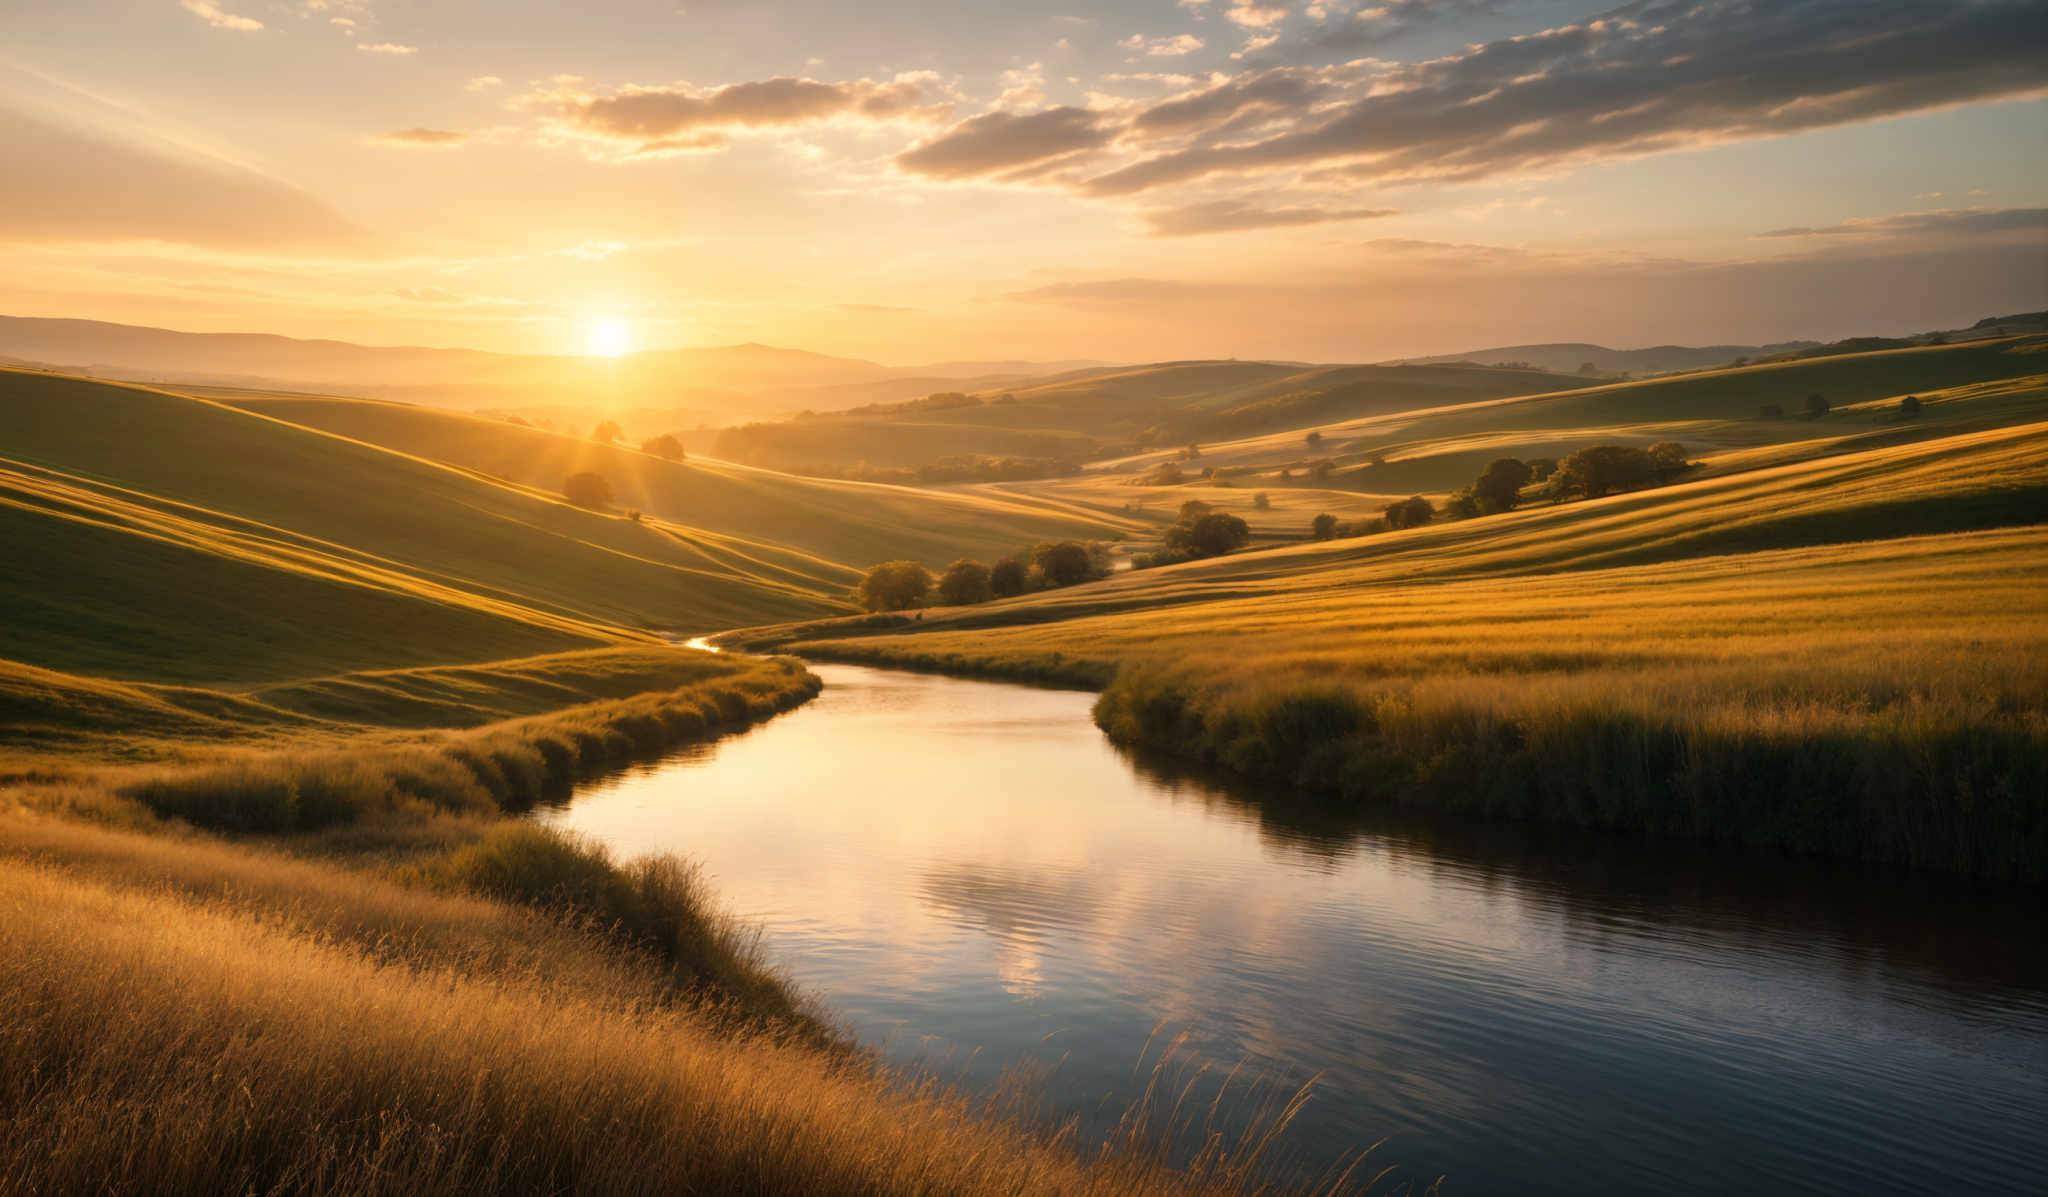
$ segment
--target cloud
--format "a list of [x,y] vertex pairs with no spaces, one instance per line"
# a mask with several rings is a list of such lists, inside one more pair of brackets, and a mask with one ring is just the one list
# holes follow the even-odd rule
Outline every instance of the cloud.
[[1104,146],[1113,134],[1102,118],[1088,109],[1065,106],[1024,114],[995,111],[970,118],[896,156],[895,163],[905,171],[934,178],[961,179],[995,176],[1018,178],[1031,176],[1071,155]]
[[1799,132],[1953,105],[2048,93],[2048,25],[2034,0],[1984,0],[1970,4],[1909,0],[1874,7],[1859,0],[1816,0],[1763,6],[1740,0],[1642,0],[1581,23],[1479,45],[1441,59],[1387,69],[1352,83],[1342,104],[1296,108],[1287,129],[1248,142],[1195,145],[1166,151],[1098,177],[1086,189],[1097,195],[1125,195],[1214,175],[1321,168],[1326,182],[1386,182],[1430,177],[1469,180],[1585,159],[1633,156]]
[[482,75],[471,78],[465,85],[465,91],[478,92],[503,85],[504,81],[501,77],[494,75]]
[[1152,57],[1173,57],[1187,55],[1204,47],[1203,39],[1191,34],[1147,38],[1142,35],[1133,35],[1118,44],[1123,48],[1142,53]]
[[1148,137],[1211,129],[1246,116],[1278,116],[1301,113],[1334,91],[1318,72],[1282,68],[1242,75],[1194,92],[1161,101],[1139,112],[1132,122],[1132,130]]
[[1182,236],[1382,218],[1396,215],[1398,210],[1383,208],[1330,209],[1313,207],[1264,208],[1234,200],[1221,200],[1148,211],[1144,215],[1149,231],[1156,236]]
[[[1308,12],[1318,23],[1284,35],[1255,55],[1262,60],[1297,61],[1352,56],[1372,50],[1417,29],[1449,20],[1495,13],[1514,0],[1377,0],[1353,13]],[[1330,21],[1332,14],[1342,19]]]
[[414,148],[448,148],[461,145],[469,140],[469,134],[459,131],[415,127],[376,135],[370,139],[374,144]]
[[229,13],[207,0],[180,0],[181,7],[199,17],[215,28],[244,32],[259,31],[265,27],[261,21]]
[[221,249],[260,250],[300,247],[330,249],[360,244],[363,235],[316,197],[278,180],[171,145],[127,139],[78,124],[59,124],[0,106],[0,145],[7,146],[7,202],[0,205],[0,242],[170,242]]
[[466,300],[465,296],[436,287],[402,287],[391,292],[395,297],[418,302],[445,303],[460,303]]
[[418,48],[410,45],[386,42],[373,44],[359,43],[356,48],[361,51],[374,54],[398,57],[410,56],[418,53]]
[[1288,10],[1283,6],[1259,3],[1255,0],[1236,0],[1224,14],[1229,20],[1243,27],[1264,30],[1280,23],[1288,16]]
[[865,303],[839,303],[834,305],[834,309],[841,312],[865,314],[896,314],[917,311],[916,307]]
[[1935,210],[1847,220],[1832,226],[1782,228],[1756,235],[1765,238],[1852,237],[1884,237],[1918,235],[1973,235],[2048,231],[2048,208],[1971,208]]
[[951,106],[936,90],[936,77],[928,72],[905,73],[889,81],[862,79],[843,82],[822,82],[805,78],[783,77],[703,89],[682,85],[667,87],[627,87],[609,96],[586,93],[575,80],[561,80],[555,89],[522,98],[522,105],[550,110],[559,127],[573,134],[627,148],[629,156],[723,147],[723,131],[795,126],[832,120],[882,121],[939,119]]
[[1199,285],[1175,280],[1136,277],[1060,283],[1003,294],[1001,298],[1012,302],[1076,305],[1111,303],[1152,303],[1196,297],[1207,289]]

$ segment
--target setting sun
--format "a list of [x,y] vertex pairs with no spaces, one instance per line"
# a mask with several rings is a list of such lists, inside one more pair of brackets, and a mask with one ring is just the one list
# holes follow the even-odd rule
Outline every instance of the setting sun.
[[612,318],[603,318],[592,321],[586,335],[586,352],[593,356],[616,357],[628,351],[631,345],[631,333],[624,321]]

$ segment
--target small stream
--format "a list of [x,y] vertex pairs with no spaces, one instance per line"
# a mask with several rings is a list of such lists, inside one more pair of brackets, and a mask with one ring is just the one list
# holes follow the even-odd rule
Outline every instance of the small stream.
[[633,853],[670,850],[698,859],[727,907],[763,928],[769,955],[865,1042],[975,1089],[1024,1072],[1038,1112],[1102,1134],[1138,1094],[1171,1044],[1173,1089],[1233,1131],[1313,1077],[1312,1097],[1286,1132],[1285,1164],[1307,1176],[1383,1139],[1371,1158],[1403,1180],[1447,1178],[1446,1193],[2048,1192],[2048,950],[2039,897],[1815,862],[1761,859],[1544,827],[1466,824],[1393,812],[1341,815],[1289,795],[1240,790],[1120,754],[1090,722],[1090,694],[848,666],[813,665],[828,685],[818,700],[755,729],[616,776],[539,815]]

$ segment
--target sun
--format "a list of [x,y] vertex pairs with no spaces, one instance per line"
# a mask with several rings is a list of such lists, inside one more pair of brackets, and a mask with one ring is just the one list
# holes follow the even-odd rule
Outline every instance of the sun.
[[631,333],[625,322],[614,318],[600,318],[591,322],[586,333],[586,350],[590,355],[604,357],[616,357],[626,352],[631,346]]

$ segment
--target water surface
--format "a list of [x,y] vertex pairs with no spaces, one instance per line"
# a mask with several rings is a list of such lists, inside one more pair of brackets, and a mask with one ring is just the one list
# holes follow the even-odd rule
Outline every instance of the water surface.
[[1308,1173],[1383,1139],[1373,1158],[1412,1180],[1448,1176],[1447,1193],[2045,1191],[2048,1182],[2048,976],[2037,898],[1810,862],[1755,859],[1524,825],[1482,826],[1392,814],[1342,816],[1290,795],[1236,790],[1124,757],[1089,722],[1090,694],[822,664],[827,689],[816,701],[752,731],[613,778],[540,817],[595,835],[625,852],[678,851],[702,861],[722,901],[764,929],[769,954],[863,1040],[976,1087],[1031,1067],[1043,1112],[1101,1134],[1143,1086],[1164,1045],[1184,1035],[1172,1072],[1205,1110],[1222,1075],[1239,1068],[1217,1114],[1226,1124],[1314,1076],[1313,1097],[1288,1131],[1291,1165]]

